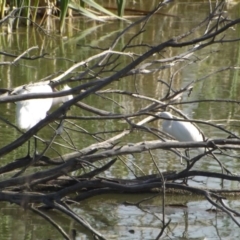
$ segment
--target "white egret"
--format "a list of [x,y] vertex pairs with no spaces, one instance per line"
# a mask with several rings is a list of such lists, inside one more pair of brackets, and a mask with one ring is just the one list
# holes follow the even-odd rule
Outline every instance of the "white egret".
[[173,120],[171,119],[176,119],[178,118],[174,118],[171,113],[167,112],[161,112],[159,115],[160,117],[167,118],[163,120],[162,127],[163,131],[167,133],[173,137],[177,140],[181,142],[195,142],[204,141],[204,139],[203,135],[196,126],[195,126],[190,122],[181,121]]
[[[16,116],[17,124],[21,129],[28,130],[34,126],[40,121],[45,118],[47,113],[51,107],[53,102],[52,98],[46,98],[44,99],[32,99],[21,101],[16,102]],[[27,86],[14,93],[14,94],[21,95],[31,93],[49,93],[53,92],[52,88],[48,85],[41,85],[37,86]]]
[[[204,141],[204,137],[200,130],[190,122],[181,121],[173,120],[178,118],[173,117],[171,113],[167,112],[161,112],[159,115],[160,117],[167,118],[163,120],[162,126],[162,130],[170,135],[180,142],[199,142]],[[197,149],[199,153],[203,153],[204,152],[204,148],[197,148]],[[188,156],[187,151],[185,151],[186,156]]]
[[[20,128],[24,130],[28,130],[34,126],[40,121],[44,119],[46,117],[47,113],[53,105],[57,105],[56,104],[65,102],[73,98],[73,96],[71,95],[67,95],[62,97],[52,98],[30,99],[16,102],[16,116],[17,124]],[[24,94],[33,93],[49,93],[53,92],[53,91],[52,87],[46,84],[44,85],[40,85],[24,86],[24,87],[13,92],[12,94],[20,95]],[[66,90],[71,89],[66,84],[62,90]],[[36,142],[35,144],[35,152],[36,150]],[[28,156],[29,154],[29,148],[28,150]]]

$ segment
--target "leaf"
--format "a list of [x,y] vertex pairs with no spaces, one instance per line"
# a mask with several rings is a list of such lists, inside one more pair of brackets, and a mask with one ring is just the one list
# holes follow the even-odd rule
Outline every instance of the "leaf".
[[123,20],[126,20],[123,18],[118,16],[110,11],[109,11],[105,8],[95,2],[96,1],[90,0],[81,0],[83,1],[90,6],[96,9],[100,12],[102,12],[106,14],[107,15]]
[[69,0],[61,0],[60,3],[60,30],[59,28],[60,32],[61,34],[63,31],[63,29],[64,25],[67,12],[68,8]]
[[124,12],[125,5],[126,1],[124,0],[116,0],[118,11],[118,16],[122,17]]
[[81,14],[87,17],[98,21],[105,22],[104,20],[100,18],[96,15],[92,13],[88,10],[87,10],[79,5],[73,2],[70,2],[68,6],[70,8],[76,11],[81,12]]
[[32,3],[31,7],[32,6],[33,7],[32,12],[32,21],[35,22],[36,20],[37,13],[39,4],[39,0],[33,0]]

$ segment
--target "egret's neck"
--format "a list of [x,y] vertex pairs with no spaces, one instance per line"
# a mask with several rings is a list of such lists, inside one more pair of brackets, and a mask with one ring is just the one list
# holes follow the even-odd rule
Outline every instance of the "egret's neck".
[[61,96],[63,97],[59,97],[53,98],[53,104],[51,105],[55,106],[62,103],[66,102],[71,99],[73,98],[71,97],[70,99],[70,96]]
[[163,130],[165,128],[169,128],[171,126],[172,122],[172,120],[170,119],[168,120],[164,120],[162,124]]

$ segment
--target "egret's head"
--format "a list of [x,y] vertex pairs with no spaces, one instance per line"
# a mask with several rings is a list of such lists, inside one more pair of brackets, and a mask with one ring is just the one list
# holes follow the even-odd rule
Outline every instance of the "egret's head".
[[[65,96],[65,100],[64,98],[65,102],[69,100],[73,99],[73,95],[69,95]],[[71,89],[68,85],[64,85],[62,89],[60,90],[62,91],[66,90],[70,90]]]
[[[70,95],[63,96],[59,97],[53,98],[53,105],[55,105],[59,104],[64,103],[72,99],[73,99],[73,95],[70,94]],[[64,85],[62,89],[59,91],[65,91],[71,89],[68,85]],[[54,90],[56,92],[58,91],[55,87]]]
[[173,117],[171,113],[167,112],[161,112],[158,116],[162,118],[167,118],[172,119]]

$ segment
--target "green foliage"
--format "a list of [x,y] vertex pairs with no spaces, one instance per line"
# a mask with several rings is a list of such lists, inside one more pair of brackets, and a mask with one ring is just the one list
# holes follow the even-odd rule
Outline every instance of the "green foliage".
[[[86,9],[85,6],[87,5],[92,8],[96,11],[99,12],[99,16],[101,12],[102,13],[108,16],[124,20],[124,19],[114,14],[110,11],[100,5],[93,0],[80,0],[80,4],[73,0],[70,0],[68,7],[69,7],[85,16],[94,20],[95,20],[103,22],[104,20],[95,13],[93,13],[91,9]],[[122,0],[119,2],[123,2],[126,0]],[[120,5],[118,6],[124,6],[124,4]],[[119,10],[118,12],[123,12]]]
[[31,0],[23,0],[21,3],[22,8],[23,6],[22,12],[22,16],[26,18],[24,21],[26,25],[29,25],[30,23],[29,19],[30,15],[30,12]]
[[[102,15],[120,19],[126,20],[122,18],[124,11],[125,4],[125,0],[116,0],[118,16],[105,8],[93,0],[61,0],[59,8],[60,8],[60,21],[59,32],[62,33],[64,28],[64,24],[66,19],[67,12],[69,8],[75,11],[80,13],[86,17],[97,21],[104,22]],[[47,5],[49,3],[39,0],[10,0],[9,5],[10,3],[10,12],[13,7],[22,8],[20,12],[21,16],[25,18],[24,20],[27,26],[31,23],[29,19],[31,18],[32,21],[35,22],[37,16],[39,5],[43,3]],[[6,4],[6,0],[0,0],[0,16],[2,19],[5,15],[5,12],[4,12]]]
[[37,13],[38,9],[37,9],[39,5],[39,0],[32,0],[32,7],[33,5],[32,14],[32,21],[35,22],[36,21]]
[[60,3],[60,33],[64,32],[63,31],[63,29],[64,25],[67,12],[68,8],[69,0],[64,0],[64,1],[62,0]]
[[124,13],[124,10],[126,1],[124,0],[116,0],[118,12],[118,16],[122,17]]
[[85,6],[85,2],[82,0],[80,0],[80,6],[84,8]]
[[6,0],[0,0],[0,17],[3,18],[4,17],[4,13],[6,2]]
[[[106,15],[121,19],[123,18],[121,18],[109,11],[105,8],[98,4],[93,0],[82,0],[91,7],[102,13],[106,14]],[[126,0],[120,0],[120,2],[124,2]]]

